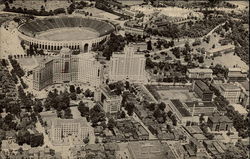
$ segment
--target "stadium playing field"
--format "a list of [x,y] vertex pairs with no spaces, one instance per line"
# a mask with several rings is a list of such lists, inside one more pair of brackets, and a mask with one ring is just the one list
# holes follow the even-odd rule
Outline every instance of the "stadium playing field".
[[37,36],[36,38],[44,40],[59,41],[69,41],[86,40],[91,39],[99,37],[99,33],[96,31],[92,29],[88,28],[60,28],[49,30],[38,35]]

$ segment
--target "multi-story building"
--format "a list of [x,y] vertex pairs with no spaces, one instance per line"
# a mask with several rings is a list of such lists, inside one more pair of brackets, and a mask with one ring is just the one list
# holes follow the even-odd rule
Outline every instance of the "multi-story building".
[[166,110],[168,111],[172,111],[174,113],[179,124],[186,125],[188,121],[189,122],[199,122],[199,116],[194,115],[193,111],[193,107],[189,108],[186,104],[182,103],[179,99],[171,99],[169,103],[166,106]]
[[96,89],[95,96],[95,100],[101,103],[105,112],[105,113],[109,113],[111,114],[116,113],[120,110],[122,98],[120,95],[118,95],[114,92],[107,86],[101,86],[101,87]]
[[57,83],[75,82],[79,82],[88,83],[94,86],[97,86],[101,84],[103,80],[103,68],[101,64],[97,61],[95,59],[91,53],[75,55],[72,55],[70,49],[66,48],[63,48],[60,52],[60,54],[56,56],[45,59],[33,70],[33,86],[35,90],[40,90],[44,88],[49,85]]
[[135,35],[140,35],[142,38],[145,34],[147,33],[145,33],[143,28],[136,27],[132,27],[126,26],[124,27],[125,33]]
[[40,90],[49,85],[53,83],[53,60],[49,59],[44,59],[39,65],[39,66],[33,69],[33,88],[37,90]]
[[222,84],[220,87],[221,95],[225,98],[231,103],[238,103],[240,98],[241,92],[240,86],[239,88],[237,85],[229,83],[225,83],[227,84]]
[[206,83],[200,80],[196,80],[194,84],[194,92],[204,101],[212,101],[213,95],[213,91],[210,90]]
[[247,71],[243,69],[239,68],[229,68],[228,71],[227,76],[227,80],[230,82],[242,82],[246,80],[247,78]]
[[214,72],[210,69],[203,69],[199,68],[196,68],[192,69],[188,69],[187,72],[187,77],[190,79],[211,79],[212,77],[212,73]]
[[60,143],[65,142],[64,138],[65,139],[71,136],[72,137],[81,141],[89,135],[89,125],[88,127],[86,118],[82,118],[78,119],[56,119],[52,120],[52,122],[50,132],[50,138],[53,143]]
[[109,77],[111,81],[117,81],[126,80],[128,81],[137,83],[144,82],[146,81],[145,72],[145,57],[143,54],[135,53],[134,48],[129,46],[126,46],[124,49],[124,53],[115,53],[112,55],[110,67]]
[[215,116],[211,116],[209,117],[207,122],[208,126],[211,130],[212,131],[226,131],[230,130],[233,126],[233,121],[231,120],[226,116],[214,115]]

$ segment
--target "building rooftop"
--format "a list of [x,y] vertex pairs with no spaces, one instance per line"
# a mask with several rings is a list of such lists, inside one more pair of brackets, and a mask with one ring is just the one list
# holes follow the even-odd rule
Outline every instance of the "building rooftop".
[[232,105],[234,109],[239,112],[239,114],[243,115],[247,115],[248,113],[248,111],[240,104],[231,104],[231,107]]
[[224,116],[218,115],[214,115],[216,116],[210,116],[209,115],[208,120],[210,120],[214,123],[225,122],[230,123],[233,121],[231,120],[226,116],[222,115]]
[[193,73],[197,73],[201,72],[208,73],[213,73],[212,69],[202,68],[195,68],[191,69],[188,69],[188,72]]
[[106,95],[110,98],[114,97],[118,97],[119,96],[106,85],[105,86],[101,86],[100,89],[101,89],[104,94],[105,92],[105,96]]
[[240,91],[240,88],[236,85],[230,83],[227,83],[223,84],[219,87],[222,87],[220,88],[226,91]]
[[186,105],[191,108],[192,106],[193,108],[195,103],[195,107],[216,107],[216,106],[213,102],[209,102],[195,101],[191,101],[189,102],[185,102]]
[[195,81],[195,84],[205,93],[212,93],[214,92],[210,90],[206,83],[200,80],[196,80],[198,81]]
[[52,121],[52,125],[54,125],[54,127],[60,127],[64,124],[70,124],[79,123],[81,127],[88,127],[86,118],[84,116],[83,118],[75,119],[58,119],[60,118],[55,119]]
[[190,134],[202,134],[203,132],[200,128],[199,126],[186,126],[184,127],[188,132]]
[[190,116],[191,116],[190,112],[184,107],[180,100],[176,99],[172,99],[171,101],[173,104],[178,110],[181,114],[181,115],[185,117]]

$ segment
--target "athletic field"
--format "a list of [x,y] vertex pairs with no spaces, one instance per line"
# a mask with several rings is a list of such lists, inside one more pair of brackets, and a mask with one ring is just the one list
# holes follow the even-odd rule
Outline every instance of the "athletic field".
[[53,30],[49,30],[38,35],[37,36],[36,38],[44,40],[59,41],[69,41],[86,40],[96,38],[99,36],[99,33],[89,28],[64,28],[58,29],[58,28]]

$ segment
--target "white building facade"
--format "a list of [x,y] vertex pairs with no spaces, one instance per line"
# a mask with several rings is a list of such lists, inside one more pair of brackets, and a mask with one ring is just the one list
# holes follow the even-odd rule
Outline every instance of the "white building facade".
[[86,118],[83,118],[79,119],[56,119],[52,121],[52,123],[50,131],[50,135],[49,135],[52,142],[53,143],[58,144],[56,143],[61,143],[65,142],[65,138],[66,139],[70,136],[71,136],[76,139],[78,139],[82,141],[84,138],[88,137],[89,133],[89,127],[88,127]]
[[124,49],[124,53],[114,53],[112,56],[110,66],[109,77],[111,81],[116,82],[114,81],[119,81],[126,80],[131,82],[138,83],[144,82],[146,81],[145,72],[145,61],[146,63],[145,56],[142,54],[136,54],[133,47],[126,46]]
[[103,81],[103,66],[94,58],[93,54],[89,53],[81,53],[78,55],[72,55],[70,49],[66,48],[63,48],[58,56],[50,57],[50,59],[43,60],[37,67],[33,69],[33,88],[36,90],[40,90],[51,84],[71,82],[78,82],[87,83],[93,86],[99,86]]

